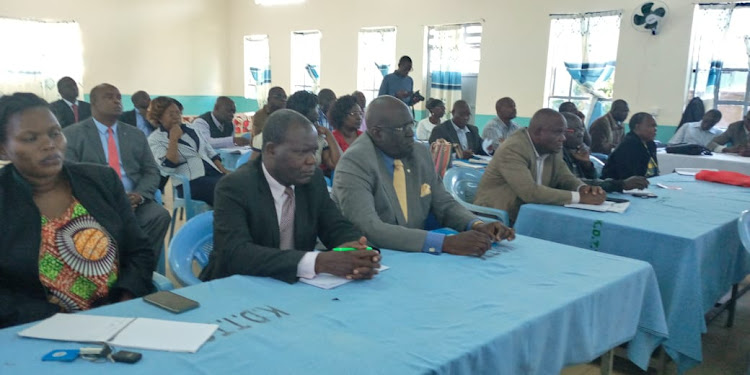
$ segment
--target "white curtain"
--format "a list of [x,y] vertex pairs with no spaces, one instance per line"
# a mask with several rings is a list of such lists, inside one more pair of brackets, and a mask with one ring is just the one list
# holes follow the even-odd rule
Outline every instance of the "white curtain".
[[462,51],[464,45],[463,40],[463,35],[464,29],[463,25],[446,25],[444,26],[430,27],[429,32],[428,56],[429,60],[430,88],[429,96],[443,101],[448,109],[452,108],[454,102],[461,99],[461,84],[462,60],[465,51]]
[[694,96],[703,99],[705,108],[714,108],[714,101],[715,85],[720,75],[723,64],[722,58],[723,46],[731,21],[734,8],[733,4],[714,4],[710,5],[700,5],[695,15],[693,28],[697,31],[693,37],[692,67],[696,72],[694,79]]
[[0,18],[0,51],[4,52],[0,60],[0,95],[9,94],[16,92],[32,92],[49,101],[53,101],[59,98],[56,86],[56,81],[65,76],[71,76],[78,84],[82,84],[83,68],[83,49],[79,25],[74,22],[47,22],[31,20]]
[[257,100],[258,108],[262,108],[267,102],[268,91],[271,85],[271,72],[270,59],[269,40],[267,35],[245,36],[244,60],[245,62],[245,97]]

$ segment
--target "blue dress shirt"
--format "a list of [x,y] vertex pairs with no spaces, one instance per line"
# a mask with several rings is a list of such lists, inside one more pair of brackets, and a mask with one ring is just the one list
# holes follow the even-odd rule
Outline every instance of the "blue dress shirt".
[[[115,123],[112,127],[113,134],[115,139],[115,143],[117,146],[117,151],[119,160],[121,180],[124,187],[125,191],[129,193],[133,191],[134,183],[127,175],[123,165],[122,156],[119,145],[119,140],[117,130],[118,123]],[[97,128],[100,138],[106,160],[109,164],[108,133],[108,127],[98,121],[94,118],[92,118]]]

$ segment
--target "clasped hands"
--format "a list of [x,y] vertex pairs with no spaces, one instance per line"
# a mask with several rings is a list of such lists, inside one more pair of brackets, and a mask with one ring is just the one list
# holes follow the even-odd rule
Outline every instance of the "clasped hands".
[[353,280],[366,279],[371,279],[379,272],[381,255],[378,251],[370,250],[366,250],[367,246],[367,238],[363,236],[357,241],[348,242],[337,246],[343,248],[354,248],[358,250],[346,251],[328,251],[319,253],[316,259],[315,268],[316,274],[323,273],[327,273]]

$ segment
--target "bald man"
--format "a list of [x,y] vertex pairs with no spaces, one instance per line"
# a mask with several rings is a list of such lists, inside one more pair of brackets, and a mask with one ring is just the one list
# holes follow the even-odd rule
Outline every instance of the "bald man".
[[567,127],[565,118],[559,113],[551,109],[541,109],[534,114],[527,129],[521,129],[510,136],[494,156],[487,168],[480,182],[474,203],[479,205],[501,209],[508,212],[511,222],[515,222],[521,205],[527,203],[561,205],[573,203],[600,204],[605,200],[606,194],[600,187],[587,185],[571,173],[563,159],[561,152],[566,139],[565,134]]
[[206,112],[194,120],[192,127],[204,137],[214,149],[249,145],[249,140],[243,137],[235,137],[233,119],[236,109],[235,103],[228,97],[224,96],[219,96],[216,101],[212,112]]
[[[513,231],[500,223],[484,223],[452,198],[437,177],[429,151],[424,145],[414,143],[413,118],[406,104],[393,96],[381,96],[371,102],[366,113],[368,127],[367,132],[359,137],[342,156],[337,165],[333,186],[333,197],[345,217],[352,222],[377,246],[396,250],[437,254],[444,252],[459,255],[481,255],[490,248],[493,241],[513,238]],[[462,233],[452,236],[424,231],[425,219],[432,212],[441,226],[452,228]]]
[[462,100],[458,100],[454,104],[451,112],[452,118],[435,127],[432,132],[429,139],[430,144],[434,143],[437,139],[443,139],[453,144],[460,144],[464,154],[462,158],[471,158],[474,154],[487,155],[482,147],[482,139],[479,135],[478,129],[476,126],[469,124],[471,113],[470,107],[466,101]]
[[483,139],[492,141],[489,152],[494,153],[499,147],[509,136],[521,127],[513,121],[517,114],[516,105],[513,99],[509,97],[503,97],[497,101],[495,105],[497,116],[489,121],[484,128],[482,134]]

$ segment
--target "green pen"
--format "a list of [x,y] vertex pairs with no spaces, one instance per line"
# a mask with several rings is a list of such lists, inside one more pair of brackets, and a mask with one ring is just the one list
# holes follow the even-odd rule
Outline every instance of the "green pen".
[[[358,248],[346,247],[342,247],[344,248],[333,248],[333,251],[354,251],[359,250]],[[365,250],[373,250],[373,248],[371,247],[366,247]]]

